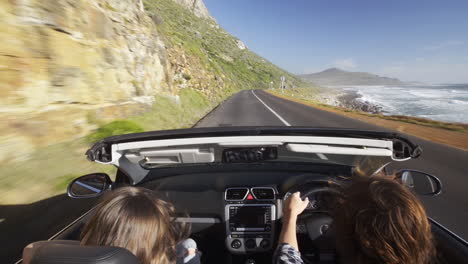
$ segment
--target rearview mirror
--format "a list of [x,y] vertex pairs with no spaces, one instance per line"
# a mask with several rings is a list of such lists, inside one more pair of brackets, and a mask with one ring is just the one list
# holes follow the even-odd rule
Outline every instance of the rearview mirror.
[[96,197],[100,195],[105,191],[110,188],[112,182],[110,178],[107,174],[103,173],[94,173],[92,174],[88,174],[80,177],[72,181],[69,185],[67,191],[69,197],[74,198],[89,198]]
[[403,184],[413,191],[417,194],[422,195],[427,195],[434,196],[440,194],[442,190],[442,185],[440,180],[435,176],[428,174],[424,172],[413,170],[403,170],[397,173],[397,174]]

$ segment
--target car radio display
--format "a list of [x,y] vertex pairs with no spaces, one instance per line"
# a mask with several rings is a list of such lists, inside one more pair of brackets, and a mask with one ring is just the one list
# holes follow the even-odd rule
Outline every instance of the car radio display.
[[235,224],[236,228],[264,228],[266,223],[266,212],[265,208],[254,206],[245,206],[241,207],[237,207],[231,208],[231,212],[230,222]]

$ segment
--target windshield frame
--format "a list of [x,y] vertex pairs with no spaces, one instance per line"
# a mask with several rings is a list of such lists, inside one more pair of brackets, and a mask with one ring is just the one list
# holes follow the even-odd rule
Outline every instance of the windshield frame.
[[86,153],[88,160],[103,163],[109,163],[112,159],[112,145],[132,142],[171,139],[211,137],[244,136],[265,136],[269,135],[274,136],[315,136],[336,137],[355,138],[385,140],[400,141],[410,148],[409,153],[411,158],[415,158],[419,156],[422,151],[420,147],[397,133],[380,131],[375,131],[335,128],[292,127],[291,127],[211,127],[207,128],[197,128],[170,130],[155,131],[129,134],[114,136],[103,139],[95,143]]

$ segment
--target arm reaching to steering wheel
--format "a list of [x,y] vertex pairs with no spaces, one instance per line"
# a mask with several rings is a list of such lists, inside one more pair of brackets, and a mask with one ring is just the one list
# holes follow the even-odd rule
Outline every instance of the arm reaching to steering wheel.
[[295,192],[284,202],[283,209],[283,221],[282,228],[278,243],[278,247],[275,252],[273,260],[273,263],[278,264],[299,264],[303,263],[298,250],[298,246],[296,232],[296,226],[297,216],[304,211],[307,206],[309,202],[308,197],[302,200],[299,192]]
[[296,234],[296,226],[297,216],[304,211],[307,206],[309,202],[308,197],[302,200],[300,196],[300,192],[295,192],[286,200],[283,206],[283,221],[282,230],[279,239],[279,243],[286,243],[298,250],[298,246]]

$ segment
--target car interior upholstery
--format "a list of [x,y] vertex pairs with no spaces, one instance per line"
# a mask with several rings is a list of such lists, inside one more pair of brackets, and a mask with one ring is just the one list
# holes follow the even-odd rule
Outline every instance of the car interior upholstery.
[[130,252],[124,248],[114,247],[88,246],[80,246],[79,241],[67,240],[54,240],[50,241],[39,241],[31,244],[26,247],[23,252],[23,263],[28,264],[99,264],[138,264],[140,263],[136,257]]

